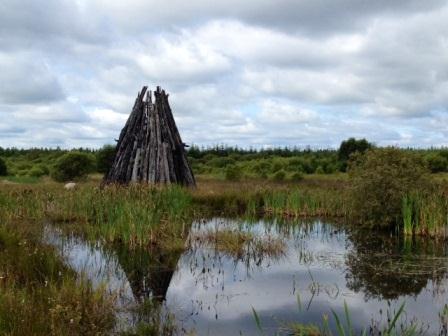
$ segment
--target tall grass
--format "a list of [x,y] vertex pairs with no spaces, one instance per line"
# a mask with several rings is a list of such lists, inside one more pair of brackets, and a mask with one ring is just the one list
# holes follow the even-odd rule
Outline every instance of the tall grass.
[[403,231],[405,235],[421,235],[445,239],[448,238],[448,197],[443,193],[437,190],[435,192],[426,194],[415,193],[407,195],[403,198],[402,208],[403,224]]
[[90,184],[82,186],[75,190],[63,190],[61,186],[56,184],[51,184],[33,187],[14,186],[0,191],[0,220],[6,221],[31,220],[42,220],[46,219],[55,222],[75,222],[79,224],[70,228],[78,230],[94,239],[100,239],[109,242],[122,242],[131,246],[142,246],[156,243],[164,238],[171,242],[175,239],[183,237],[187,220],[191,217],[191,198],[185,189],[175,186],[163,188],[135,185],[127,187],[112,186],[102,189],[97,188]]
[[300,189],[296,188],[284,193],[284,191],[267,193],[264,197],[264,213],[278,216],[299,217],[311,217],[315,216],[330,217],[343,217],[347,216],[349,209],[349,205],[343,191],[306,189]]
[[19,227],[10,226],[2,222],[0,226],[0,335],[108,335],[114,330],[115,318],[114,297],[107,293],[103,288],[93,289],[90,283],[82,277],[78,277],[73,271],[65,266],[63,262],[53,249],[35,240],[38,235],[35,227],[24,224]]

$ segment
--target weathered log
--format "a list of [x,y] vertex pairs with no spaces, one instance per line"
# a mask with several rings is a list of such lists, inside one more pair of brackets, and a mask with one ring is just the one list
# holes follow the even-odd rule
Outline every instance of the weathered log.
[[195,180],[185,152],[185,145],[182,141],[168,101],[168,95],[159,86],[154,93],[154,103],[152,99],[152,94],[145,85],[142,90],[137,96],[134,106],[128,119],[119,136],[114,160],[110,169],[104,178],[104,183],[117,183],[126,184],[131,182],[162,183],[167,184],[176,183],[188,186],[195,186]]

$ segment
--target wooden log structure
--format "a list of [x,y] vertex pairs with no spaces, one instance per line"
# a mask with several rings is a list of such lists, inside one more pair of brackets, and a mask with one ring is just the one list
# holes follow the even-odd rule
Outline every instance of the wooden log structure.
[[104,178],[103,183],[112,183],[127,184],[131,182],[144,182],[152,184],[179,184],[187,186],[195,186],[195,178],[186,156],[185,145],[182,141],[173,116],[168,100],[168,94],[158,86],[154,94],[154,103],[152,94],[145,85],[137,96],[131,113],[125,125],[120,134],[116,148],[115,158],[110,169]]

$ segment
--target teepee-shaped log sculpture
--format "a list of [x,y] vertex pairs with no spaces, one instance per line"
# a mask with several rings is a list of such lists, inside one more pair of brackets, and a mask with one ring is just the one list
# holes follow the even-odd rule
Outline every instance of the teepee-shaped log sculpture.
[[151,92],[144,86],[138,95],[131,113],[125,125],[120,134],[113,163],[109,171],[104,178],[104,183],[115,183],[126,184],[130,182],[145,182],[153,184],[161,183],[166,184],[174,183],[189,186],[195,186],[195,179],[186,157],[185,145],[182,141],[174,120],[168,101],[168,95],[158,87],[154,93],[155,99],[153,104]]

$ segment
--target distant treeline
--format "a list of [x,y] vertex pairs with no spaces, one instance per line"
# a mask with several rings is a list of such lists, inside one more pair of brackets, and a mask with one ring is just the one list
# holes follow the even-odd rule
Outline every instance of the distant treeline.
[[[346,171],[350,155],[355,152],[362,152],[374,146],[364,139],[357,139],[351,138],[342,142],[338,149],[318,149],[291,147],[282,147],[258,149],[252,148],[244,148],[222,145],[218,145],[207,147],[192,146],[187,148],[188,156],[195,174],[213,177],[225,177],[229,179],[250,178],[268,178],[276,180],[293,179],[300,179],[303,174],[329,174]],[[114,146],[107,145],[99,149],[79,148],[68,150],[57,148],[35,148],[25,149],[0,147],[0,161],[4,161],[8,175],[37,177],[45,175],[49,175],[55,164],[65,153],[76,151],[89,156],[95,164],[94,171],[101,173],[106,172],[114,155]],[[423,149],[403,148],[402,151],[410,151],[423,158],[432,172],[448,172],[448,148],[433,148]],[[0,175],[3,173],[0,166]]]

